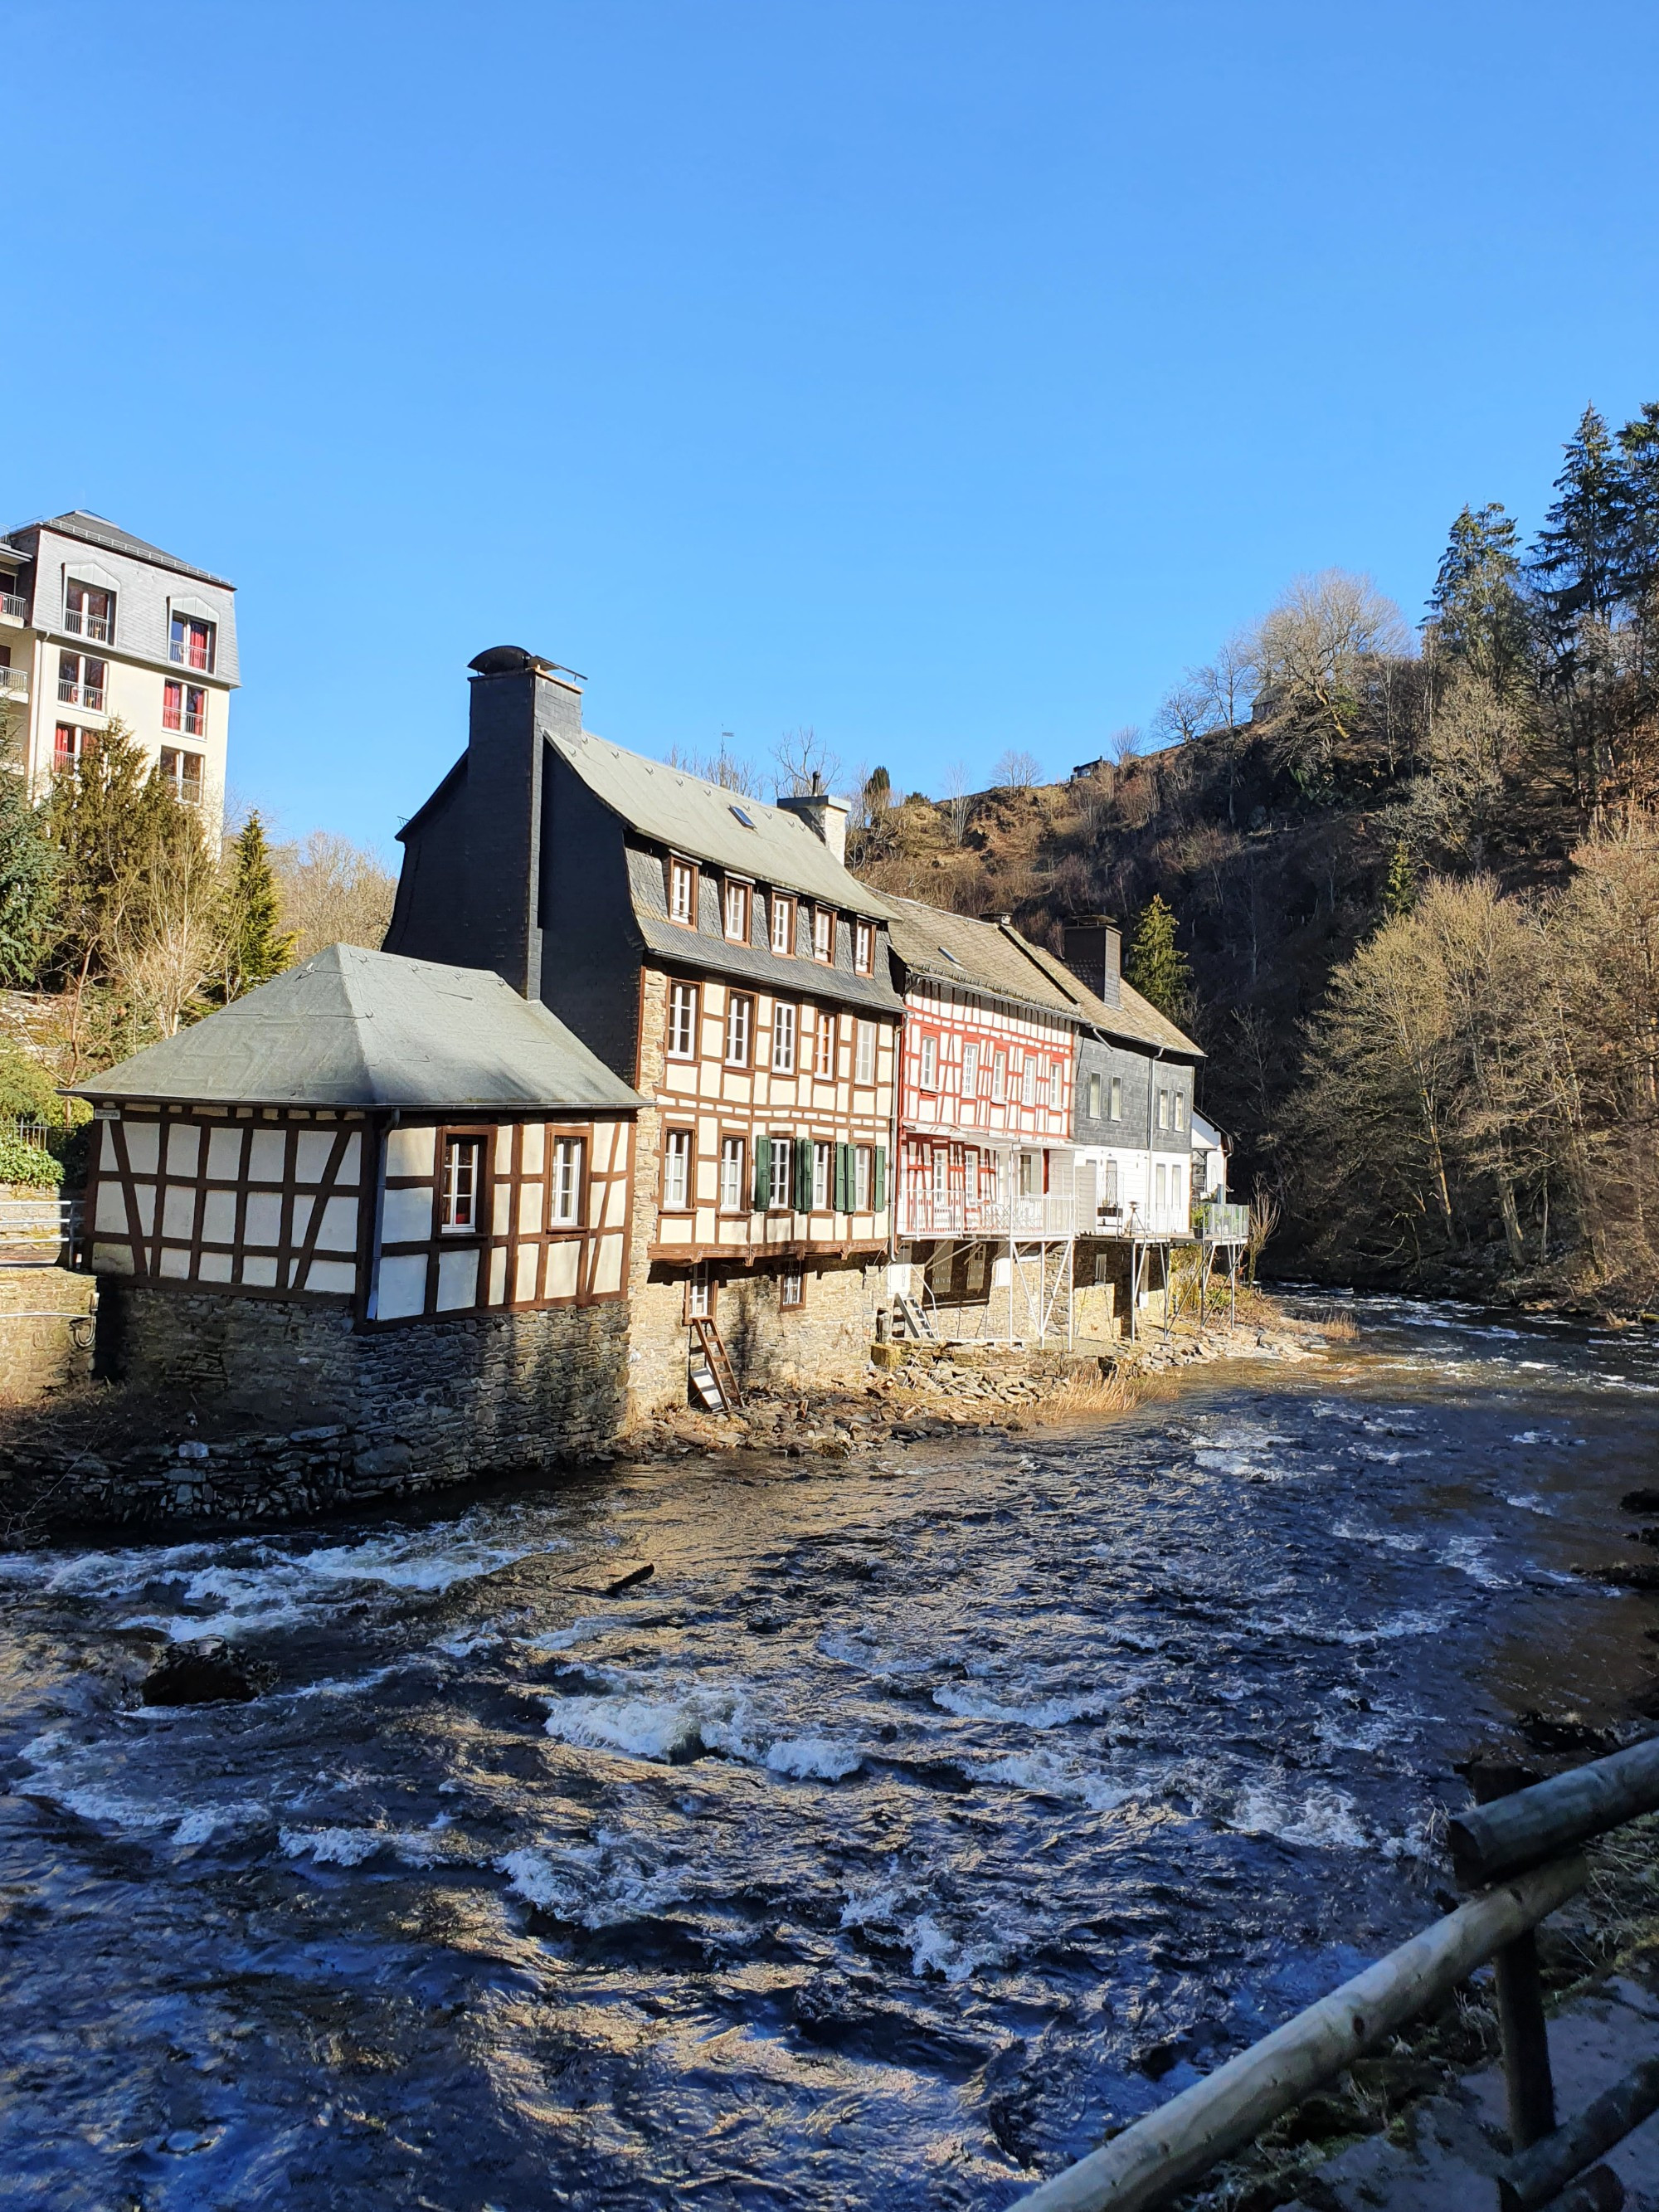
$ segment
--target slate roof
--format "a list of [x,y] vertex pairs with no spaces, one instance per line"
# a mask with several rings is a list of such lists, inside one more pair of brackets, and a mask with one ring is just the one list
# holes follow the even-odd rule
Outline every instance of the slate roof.
[[[866,976],[853,970],[849,922],[843,913],[837,918],[837,963],[831,967],[800,954],[783,957],[770,951],[766,917],[757,899],[751,915],[751,943],[733,943],[709,926],[691,929],[668,919],[662,861],[643,849],[630,848],[628,855],[630,894],[639,936],[648,952],[669,963],[731,976],[786,995],[820,999],[896,1017],[903,1006],[890,979],[885,945],[878,939],[875,974]],[[718,915],[718,885],[705,883],[702,888],[702,922],[711,922]],[[798,918],[797,941],[805,944],[809,922]]]
[[[194,566],[130,533],[107,520],[83,510],[72,510],[55,517],[36,520],[9,533],[14,538],[28,531],[46,530],[145,561],[228,590],[236,587],[227,580]],[[23,553],[20,557],[34,557]]]
[[[596,796],[641,836],[691,858],[832,904],[842,911],[881,919],[887,910],[884,898],[851,874],[810,827],[795,814],[626,750],[584,730],[578,738],[550,732],[549,738]],[[749,817],[749,826],[738,818],[738,809]]]
[[1121,983],[1121,1004],[1112,1007],[1097,998],[1055,956],[1030,941],[1009,924],[984,921],[932,907],[925,902],[890,895],[885,898],[892,950],[913,972],[1054,1013],[1075,1024],[1135,1043],[1197,1059],[1203,1056],[1199,1048],[1127,982]]
[[635,1109],[646,1103],[609,1069],[544,1006],[521,999],[493,971],[445,965],[336,944],[178,1035],[76,1086],[72,1095],[96,1099],[422,1111]]

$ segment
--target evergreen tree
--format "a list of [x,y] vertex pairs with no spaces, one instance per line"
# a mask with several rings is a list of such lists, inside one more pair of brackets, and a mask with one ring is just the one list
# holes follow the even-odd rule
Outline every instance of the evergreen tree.
[[290,963],[296,934],[279,929],[280,899],[270,850],[259,815],[254,811],[234,842],[225,890],[225,945],[222,978],[210,995],[225,1004],[270,980]]
[[1385,919],[1393,920],[1410,913],[1415,903],[1415,877],[1408,850],[1403,841],[1396,842],[1394,848],[1382,896],[1382,909]]
[[1540,583],[1540,597],[1553,627],[1565,639],[1582,614],[1605,623],[1620,600],[1630,526],[1630,490],[1622,456],[1603,418],[1593,406],[1586,408],[1577,433],[1565,448],[1565,464],[1554,485],[1558,495],[1528,565]]
[[1625,598],[1640,609],[1659,592],[1659,402],[1644,403],[1638,417],[1625,425],[1617,436],[1624,460],[1628,513],[1620,580]]
[[1177,924],[1175,914],[1156,893],[1139,917],[1125,973],[1133,988],[1170,1019],[1180,1023],[1185,1016],[1193,980],[1189,963],[1176,944]]
[[1529,633],[1522,586],[1518,527],[1499,503],[1492,502],[1476,511],[1466,505],[1454,522],[1431,597],[1432,629],[1440,645],[1489,683],[1501,695],[1507,695],[1526,670]]
[[27,988],[33,983],[50,941],[55,914],[58,857],[28,796],[24,777],[0,764],[0,983]]

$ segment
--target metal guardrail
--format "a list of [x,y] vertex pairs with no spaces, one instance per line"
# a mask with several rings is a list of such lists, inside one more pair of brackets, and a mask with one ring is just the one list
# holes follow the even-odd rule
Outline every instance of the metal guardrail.
[[82,1225],[82,1202],[78,1199],[0,1201],[0,1245],[16,1247],[73,1244],[81,1236]]
[[29,695],[28,671],[25,668],[5,666],[0,668],[0,693],[18,700],[27,700]]
[[1248,1205],[1219,1201],[1208,1201],[1200,1205],[1197,1211],[1197,1225],[1200,1236],[1212,1243],[1245,1243],[1249,1238],[1250,1210]]
[[1453,1863],[1462,1883],[1493,1885],[1243,2053],[1021,2199],[1017,2212],[1154,2212],[1368,2051],[1447,1996],[1480,1965],[1494,1963],[1512,2150],[1497,2184],[1500,2212],[1526,2212],[1550,2203],[1659,2108],[1659,2061],[1645,2061],[1567,2124],[1557,2125],[1534,1929],[1586,1884],[1589,1869],[1579,1847],[1659,1808],[1659,1737],[1627,1750],[1477,1807],[1450,1821]]
[[0,594],[0,613],[19,620],[25,619],[27,613],[27,600],[21,595],[11,593]]

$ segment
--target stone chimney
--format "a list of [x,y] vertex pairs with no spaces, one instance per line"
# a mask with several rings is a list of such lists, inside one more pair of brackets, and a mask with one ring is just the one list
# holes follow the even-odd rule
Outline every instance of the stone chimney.
[[1080,915],[1067,921],[1064,932],[1064,958],[1066,965],[1107,1006],[1121,1006],[1121,930],[1105,915]]
[[472,659],[466,775],[465,896],[468,963],[494,969],[527,1000],[541,994],[542,941],[539,913],[544,768],[546,737],[580,735],[581,692],[573,673],[516,647],[497,647]]
[[847,804],[824,792],[821,775],[814,771],[811,792],[779,798],[778,805],[800,817],[824,843],[837,863],[846,864],[846,836],[849,809]]

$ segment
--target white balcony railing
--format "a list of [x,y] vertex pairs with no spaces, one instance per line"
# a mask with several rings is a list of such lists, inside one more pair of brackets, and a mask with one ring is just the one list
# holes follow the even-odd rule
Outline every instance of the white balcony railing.
[[20,620],[26,618],[27,603],[22,596],[12,593],[0,593],[0,615]]
[[79,684],[70,680],[60,678],[57,688],[59,703],[82,706],[88,710],[100,712],[104,709],[106,693],[103,686],[88,684]]
[[84,636],[94,641],[107,643],[112,641],[112,622],[110,617],[73,609],[66,609],[64,617],[63,628],[68,634]]
[[0,665],[0,695],[16,700],[27,700],[29,695],[28,672],[25,669]]
[[1064,1237],[1078,1234],[1082,1227],[1075,1199],[1068,1194],[1053,1194],[1004,1199],[968,1199],[961,1195],[942,1196],[926,1189],[905,1193],[899,1207],[899,1234],[909,1237]]

